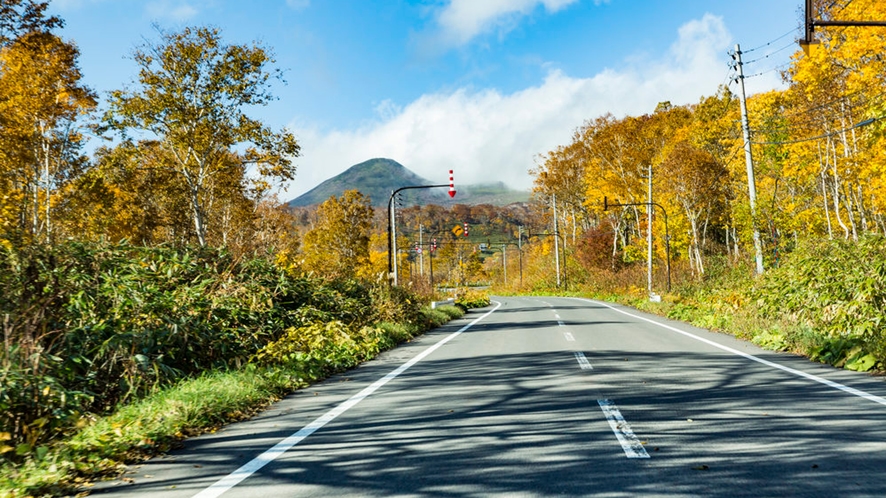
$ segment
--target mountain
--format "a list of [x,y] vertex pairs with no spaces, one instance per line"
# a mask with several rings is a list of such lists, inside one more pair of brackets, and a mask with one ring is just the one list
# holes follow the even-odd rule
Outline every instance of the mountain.
[[[355,189],[369,196],[374,207],[386,207],[392,191],[405,186],[444,184],[448,178],[435,182],[422,178],[394,160],[382,158],[375,158],[353,166],[344,172],[323,182],[316,187],[289,202],[291,207],[301,207],[319,204],[333,196],[340,196],[346,190]],[[526,202],[530,197],[529,193],[510,189],[502,182],[488,184],[466,185],[456,184],[457,195],[454,199],[450,199],[446,188],[422,189],[410,189],[402,192],[401,197],[404,204],[433,204],[446,205],[455,203],[464,204],[487,204],[504,205],[516,202]]]
[[[355,189],[370,197],[373,206],[387,206],[392,190],[405,186],[416,185],[432,185],[433,183],[415,174],[394,160],[381,158],[375,158],[353,166],[344,172],[323,182],[316,187],[289,202],[291,207],[301,207],[319,204],[333,196],[340,196],[346,190]],[[407,191],[406,199],[415,200],[417,196]],[[419,196],[425,198],[429,196]]]

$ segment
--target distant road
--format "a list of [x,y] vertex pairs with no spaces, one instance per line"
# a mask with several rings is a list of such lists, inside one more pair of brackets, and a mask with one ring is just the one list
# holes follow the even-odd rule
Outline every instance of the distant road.
[[769,352],[735,339],[613,305],[572,298],[507,298],[432,332],[350,372],[294,394],[256,418],[186,442],[185,448],[134,469],[125,480],[98,484],[93,492],[99,496],[204,497],[310,497],[421,496],[466,497],[507,496],[732,496],[886,497],[886,382],[881,378],[835,369],[788,355]]

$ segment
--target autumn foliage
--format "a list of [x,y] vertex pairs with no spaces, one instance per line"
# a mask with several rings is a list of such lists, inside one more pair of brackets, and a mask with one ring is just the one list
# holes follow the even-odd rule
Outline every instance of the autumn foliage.
[[[817,30],[819,42],[807,56],[799,48],[784,76],[789,87],[749,97],[748,105],[758,204],[757,218],[752,220],[748,198],[748,184],[737,95],[728,87],[721,87],[716,95],[703,97],[695,104],[680,106],[663,103],[649,115],[618,117],[607,115],[589,120],[577,129],[570,143],[549,152],[536,170],[535,191],[546,199],[554,195],[561,206],[561,225],[583,231],[612,230],[611,253],[645,247],[646,231],[647,175],[653,176],[653,201],[659,205],[653,227],[658,265],[665,258],[663,213],[669,216],[672,252],[676,260],[687,262],[697,276],[704,275],[708,258],[722,254],[735,261],[753,258],[750,232],[756,227],[763,234],[767,266],[776,265],[776,256],[806,238],[857,239],[866,234],[886,234],[884,182],[886,112],[883,52],[886,47],[886,31],[875,26]],[[886,19],[884,3],[868,0],[818,6],[815,16],[865,21]],[[603,210],[603,199],[616,204],[635,204]]]

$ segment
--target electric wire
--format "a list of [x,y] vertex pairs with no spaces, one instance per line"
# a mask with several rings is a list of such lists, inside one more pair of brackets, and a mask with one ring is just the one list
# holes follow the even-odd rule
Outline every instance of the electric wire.
[[766,47],[778,41],[791,34],[796,32],[796,28],[794,28],[782,35],[762,45],[743,51],[743,53],[749,53]]
[[[859,90],[843,95],[809,108],[797,110],[789,110],[784,113],[785,118],[802,114],[807,114],[850,101],[854,97],[864,92],[866,90]],[[864,105],[886,95],[886,90],[863,100],[854,103],[856,105]]]
[[765,142],[756,142],[752,141],[751,144],[758,145],[785,145],[813,141],[838,135],[854,129],[869,125],[886,118],[886,115],[873,118],[870,118],[843,129],[812,137],[785,141]]
[[744,76],[745,79],[759,76],[767,74],[774,71],[780,71],[792,64],[792,62],[787,62],[782,64],[781,64],[770,69],[762,71],[752,74]]
[[776,50],[765,55],[749,61],[743,62],[744,65],[748,65],[768,58],[788,48],[796,45],[796,42],[792,41],[790,43]]
[[[851,98],[860,94],[864,90],[860,90],[839,97],[811,108],[798,110],[784,110],[778,114],[786,122],[797,116],[806,115],[810,115],[814,113],[818,116],[827,118],[828,111],[818,112],[835,104],[842,104],[848,101],[852,107],[858,108],[875,104],[882,101],[882,97],[886,95],[886,91],[881,92],[873,96],[852,102]],[[786,132],[791,133],[799,126],[792,127],[787,124],[778,124],[771,127],[755,128],[750,131],[757,133]],[[765,120],[765,117],[755,112],[751,117],[755,121]],[[830,118],[834,118],[833,113]]]

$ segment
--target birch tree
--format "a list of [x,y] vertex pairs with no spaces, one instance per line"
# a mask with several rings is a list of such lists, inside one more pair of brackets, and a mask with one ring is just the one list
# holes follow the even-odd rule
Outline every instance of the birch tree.
[[198,27],[185,29],[177,33],[161,33],[160,42],[147,44],[135,50],[133,57],[140,70],[132,89],[113,91],[105,118],[106,125],[128,139],[132,132],[157,141],[169,159],[165,166],[184,182],[196,240],[202,246],[206,245],[208,227],[207,204],[209,200],[207,186],[212,178],[228,169],[231,154],[236,154],[243,168],[253,166],[259,181],[293,179],[295,172],[294,158],[299,156],[300,146],[288,130],[275,131],[245,113],[248,107],[268,105],[274,99],[270,87],[271,78],[279,78],[281,72],[269,68],[274,62],[271,52],[259,45],[230,45],[223,42],[219,29]]

